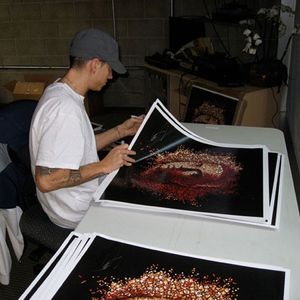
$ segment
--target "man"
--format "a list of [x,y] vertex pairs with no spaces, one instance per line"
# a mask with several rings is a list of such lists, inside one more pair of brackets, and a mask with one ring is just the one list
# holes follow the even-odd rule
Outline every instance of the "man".
[[103,31],[91,28],[78,32],[73,39],[70,48],[70,68],[63,78],[55,82],[46,89],[40,100],[32,120],[30,135],[30,144],[31,166],[37,188],[37,196],[45,212],[54,223],[65,228],[75,228],[86,212],[92,199],[92,196],[99,184],[101,177],[123,166],[129,166],[135,161],[131,156],[136,153],[128,149],[128,145],[124,144],[114,147],[100,162],[97,155],[97,151],[116,141],[125,137],[134,135],[142,122],[142,118],[132,118],[113,128],[95,136],[88,117],[84,108],[84,97],[89,90],[99,91],[106,85],[107,81],[113,79],[112,70],[118,73],[125,73],[127,69],[119,62],[118,46],[115,40]]

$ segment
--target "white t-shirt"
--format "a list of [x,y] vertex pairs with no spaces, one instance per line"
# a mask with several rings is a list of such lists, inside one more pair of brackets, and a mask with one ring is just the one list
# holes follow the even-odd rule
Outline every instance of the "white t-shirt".
[[[59,82],[55,82],[46,89],[38,104],[32,119],[30,134],[30,144],[31,166],[33,174],[35,174],[35,166],[42,166],[52,168],[79,169],[80,166],[99,161],[97,151],[95,137],[89,118],[86,113],[83,102],[84,97],[78,94],[70,88],[67,84]],[[95,179],[77,186],[59,189],[51,192],[41,193],[37,188],[37,196],[44,210],[52,221],[59,226],[72,229],[76,227],[86,212],[92,199],[92,195],[96,190],[99,184],[99,180]]]

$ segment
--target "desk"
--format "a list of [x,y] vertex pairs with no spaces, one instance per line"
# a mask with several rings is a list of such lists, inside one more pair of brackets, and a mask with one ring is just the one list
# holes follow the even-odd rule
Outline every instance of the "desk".
[[81,233],[88,232],[98,232],[113,237],[171,250],[197,255],[264,264],[275,265],[291,269],[290,300],[300,299],[300,221],[297,204],[284,137],[282,132],[276,129],[235,126],[211,126],[195,124],[185,124],[189,129],[206,138],[221,142],[253,144],[265,144],[272,150],[282,152],[285,156],[282,205],[279,230],[269,229],[242,224],[236,224],[208,219],[158,213],[135,211],[114,208],[91,206],[76,231]]
[[[239,99],[235,112],[232,124],[234,125],[263,127],[277,127],[279,122],[278,108],[280,107],[281,95],[277,91],[277,87],[272,88],[252,86],[248,85],[237,87],[228,87],[220,86],[216,83],[182,71],[174,69],[167,70],[158,68],[147,63],[144,67],[145,71],[145,85],[146,107],[153,102],[153,99],[159,98],[176,118],[181,121],[185,120],[185,116],[190,88],[192,84],[216,93],[222,94]],[[222,104],[220,107],[223,108]],[[205,98],[204,100],[209,100]]]

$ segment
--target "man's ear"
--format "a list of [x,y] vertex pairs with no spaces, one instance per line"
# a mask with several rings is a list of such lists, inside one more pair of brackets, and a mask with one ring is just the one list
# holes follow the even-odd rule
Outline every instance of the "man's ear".
[[99,58],[95,58],[91,60],[91,69],[93,73],[95,73],[99,70],[97,69],[101,69],[104,63],[102,63],[104,62],[98,59]]
[[90,62],[90,69],[91,73],[94,73],[92,74],[96,73],[97,69],[99,68],[98,65],[99,63],[97,59],[95,58],[93,59],[91,59]]

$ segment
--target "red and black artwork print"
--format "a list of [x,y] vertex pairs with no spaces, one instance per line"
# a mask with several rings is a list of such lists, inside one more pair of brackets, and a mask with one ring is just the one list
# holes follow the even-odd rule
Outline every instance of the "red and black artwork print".
[[148,167],[139,174],[131,178],[132,185],[139,189],[144,190],[163,197],[168,200],[172,200],[197,206],[197,198],[212,194],[223,194],[227,195],[234,194],[240,172],[242,168],[235,160],[234,156],[230,154],[211,153],[207,151],[194,151],[183,147],[179,147],[173,152],[166,152],[156,155],[151,162]]
[[[229,278],[223,279],[214,275],[201,277],[200,279],[194,268],[189,276],[183,273],[177,274],[172,270],[161,270],[156,266],[152,266],[140,276],[133,278],[127,278],[118,280],[113,277],[102,280],[97,280],[98,285],[94,290],[90,290],[91,295],[93,300],[118,300],[122,299],[131,300],[166,300],[170,299],[175,300],[203,300],[207,299],[222,300],[235,300],[238,296],[238,289],[233,279]],[[82,280],[81,284],[85,284],[88,280]]]

